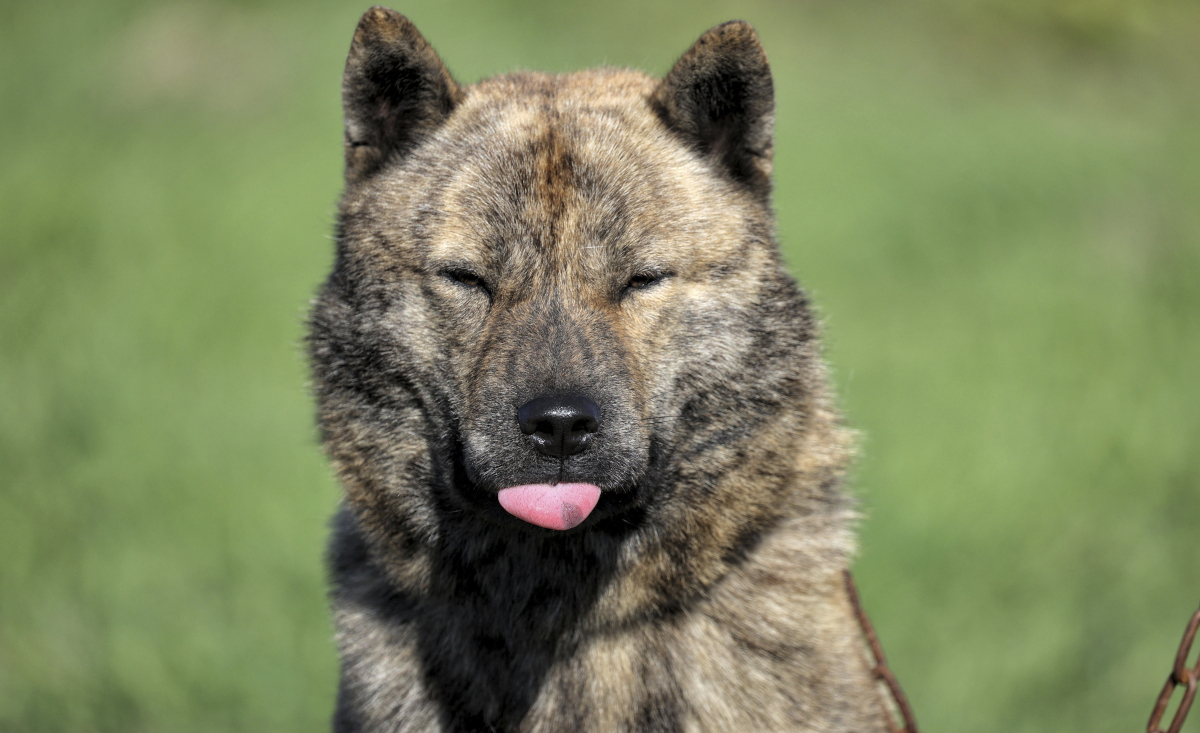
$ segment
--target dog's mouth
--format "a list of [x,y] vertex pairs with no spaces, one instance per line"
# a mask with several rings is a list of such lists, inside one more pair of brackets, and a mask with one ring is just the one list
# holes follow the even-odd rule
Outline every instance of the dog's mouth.
[[569,530],[582,523],[592,512],[600,498],[601,490],[598,486],[588,483],[540,483],[508,487],[498,492],[498,499],[502,508],[510,514],[533,525],[554,530]]

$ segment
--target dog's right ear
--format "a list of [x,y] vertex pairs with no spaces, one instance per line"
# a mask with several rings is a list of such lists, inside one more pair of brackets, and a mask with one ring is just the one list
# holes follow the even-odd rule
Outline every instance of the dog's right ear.
[[698,152],[712,160],[733,179],[742,183],[764,198],[770,196],[773,147],[774,100],[772,77],[765,52],[753,27],[744,21],[731,21],[709,30],[678,61],[650,98],[652,107],[667,126],[678,134]]
[[462,92],[434,50],[406,17],[390,9],[376,6],[364,13],[355,32],[343,76],[342,91],[345,122],[345,174],[348,182],[360,181],[379,170],[387,161],[408,151],[423,137],[440,125],[462,98]]

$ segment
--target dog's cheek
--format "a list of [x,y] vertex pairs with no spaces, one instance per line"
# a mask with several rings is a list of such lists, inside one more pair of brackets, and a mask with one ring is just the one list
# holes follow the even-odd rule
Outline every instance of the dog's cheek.
[[745,377],[744,369],[752,354],[754,324],[750,306],[742,300],[753,293],[740,292],[741,286],[735,285],[723,292],[706,287],[703,282],[682,287],[677,302],[664,315],[663,323],[656,329],[665,340],[656,351],[663,356],[660,362],[664,372],[677,387],[681,378],[686,378],[686,386],[695,392],[716,381]]

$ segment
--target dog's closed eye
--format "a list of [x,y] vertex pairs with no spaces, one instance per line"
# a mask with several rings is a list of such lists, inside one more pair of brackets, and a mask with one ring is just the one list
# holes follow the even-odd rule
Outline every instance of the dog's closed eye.
[[458,284],[466,287],[481,290],[491,298],[491,290],[488,284],[484,278],[473,271],[462,267],[453,267],[444,269],[440,273],[442,276]]
[[632,276],[628,281],[625,286],[623,294],[631,291],[642,290],[649,288],[659,283],[672,275],[672,273],[663,271],[643,271]]

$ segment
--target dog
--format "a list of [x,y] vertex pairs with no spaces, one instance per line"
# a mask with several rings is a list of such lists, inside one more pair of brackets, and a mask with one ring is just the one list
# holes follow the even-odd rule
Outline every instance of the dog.
[[365,13],[354,34],[343,78],[346,186],[337,217],[335,262],[311,309],[309,347],[322,441],[345,491],[328,551],[341,678],[333,724],[335,732],[885,731],[888,725],[842,579],[853,550],[854,506],[839,487],[854,446],[832,402],[812,308],[785,268],[775,240],[771,201],[774,101],[768,60],[752,26],[736,20],[707,31],[661,80],[627,69],[599,69],[564,75],[517,72],[461,87],[408,18],[378,6]]

